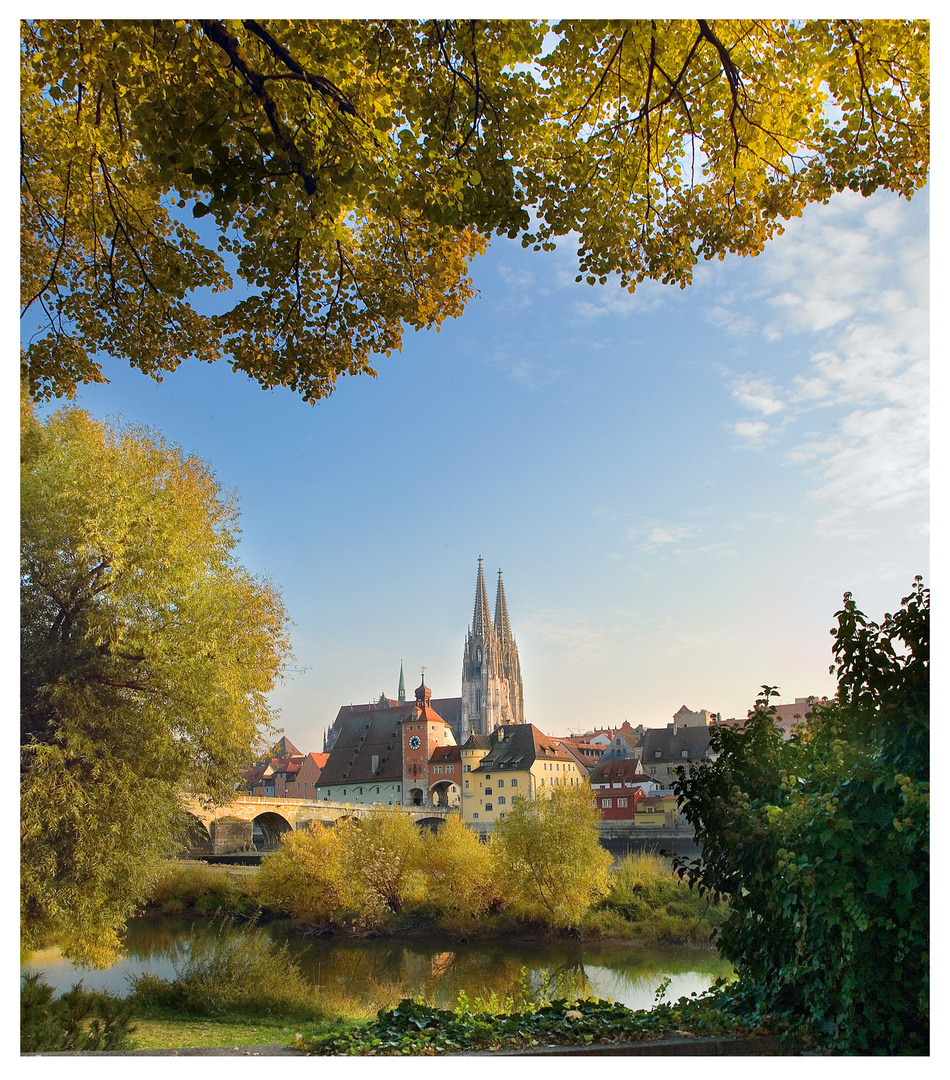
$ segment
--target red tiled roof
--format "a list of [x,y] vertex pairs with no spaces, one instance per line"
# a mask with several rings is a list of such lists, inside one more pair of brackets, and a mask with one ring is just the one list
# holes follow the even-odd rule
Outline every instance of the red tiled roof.
[[456,745],[449,745],[436,748],[430,757],[430,762],[439,763],[449,761],[461,761],[461,748]]
[[617,780],[630,784],[638,781],[649,782],[651,777],[644,775],[642,763],[636,758],[615,758],[607,760],[601,759],[595,766],[590,778],[592,785],[601,782]]

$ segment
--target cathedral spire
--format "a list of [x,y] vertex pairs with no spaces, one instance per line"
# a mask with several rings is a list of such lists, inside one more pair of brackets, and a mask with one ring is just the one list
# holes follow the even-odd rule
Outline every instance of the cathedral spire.
[[496,595],[494,619],[494,628],[502,645],[506,646],[511,641],[512,637],[503,584],[501,568],[499,569]]
[[483,573],[482,559],[480,555],[478,562],[478,568],[475,603],[472,627],[472,633],[476,638],[491,637],[492,622],[491,615]]
[[403,704],[406,701],[405,690],[405,685],[402,659],[401,658],[400,667],[400,671],[398,689],[398,701]]

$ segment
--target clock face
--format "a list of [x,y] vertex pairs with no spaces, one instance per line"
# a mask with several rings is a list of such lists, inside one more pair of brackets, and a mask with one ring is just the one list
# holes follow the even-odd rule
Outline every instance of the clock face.
[[408,746],[409,744],[410,749],[415,750],[419,748],[421,744],[420,736],[416,735],[412,735],[409,740]]

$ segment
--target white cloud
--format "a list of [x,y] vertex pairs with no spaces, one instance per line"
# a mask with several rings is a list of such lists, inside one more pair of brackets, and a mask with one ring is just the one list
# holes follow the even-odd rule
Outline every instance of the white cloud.
[[764,381],[747,377],[739,380],[733,385],[733,397],[748,408],[766,415],[770,415],[781,411],[785,408],[785,404],[777,395],[775,391],[768,383]]
[[[590,290],[591,300],[583,300],[575,302],[574,311],[581,319],[593,319],[608,315],[618,315],[625,316],[637,312],[650,312],[666,306],[668,302],[668,293],[663,293],[663,287],[656,282],[646,281],[638,285],[635,294],[621,287],[615,278],[602,285],[584,286]],[[579,288],[571,277],[570,283],[574,288]]]
[[770,425],[763,421],[738,421],[731,425],[733,431],[741,437],[753,441],[758,441],[767,433],[771,430]]
[[695,533],[694,528],[687,526],[657,526],[650,532],[647,543],[654,546],[671,543],[676,543],[684,539],[692,537]]
[[532,286],[535,282],[535,277],[533,273],[522,268],[516,269],[506,264],[499,264],[497,267],[497,273],[507,285],[525,288]]
[[[766,342],[784,341],[782,348],[793,359],[798,348],[801,369],[785,376],[786,387],[765,369],[769,350],[758,361],[761,374],[730,377],[733,400],[759,417],[734,420],[728,427],[747,442],[779,449],[788,461],[807,466],[813,478],[811,498],[829,507],[815,527],[825,536],[859,535],[861,515],[901,507],[902,516],[927,521],[929,488],[929,381],[928,244],[925,221],[918,215],[909,231],[907,215],[896,197],[884,195],[869,199],[836,196],[827,207],[814,207],[788,225],[787,233],[759,256],[773,295],[764,299],[773,315],[760,330]],[[732,304],[748,315],[741,294],[726,298],[720,292],[718,322],[728,329]],[[781,426],[771,428],[764,418],[782,414]]]

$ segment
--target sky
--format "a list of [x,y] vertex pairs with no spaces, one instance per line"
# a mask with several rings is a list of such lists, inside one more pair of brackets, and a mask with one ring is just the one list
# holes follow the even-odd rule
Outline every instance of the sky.
[[516,241],[496,240],[471,269],[476,292],[463,315],[436,332],[407,332],[401,353],[375,360],[378,378],[344,377],[332,397],[311,407],[286,389],[264,390],[225,364],[186,363],[159,383],[106,357],[108,384],[87,386],[72,403],[98,417],[147,424],[211,464],[222,486],[237,493],[242,513],[238,561],[279,589],[291,619],[294,661],[272,699],[280,729],[304,752],[317,751],[340,706],[395,695],[402,661],[410,698],[423,669],[434,698],[460,694],[462,648],[473,610],[479,556],[492,601],[499,567],[520,655],[527,721],[555,736],[624,723],[664,726],[681,706],[744,717],[763,683],[780,687],[781,701],[834,691],[830,630],[846,589],[872,619],[896,608],[918,573],[929,583],[928,192],[909,202],[885,193],[866,199],[847,193],[807,210],[757,257],[700,264],[688,289],[645,283],[632,295],[615,286],[575,284],[576,256],[568,243],[552,253],[524,251]]

